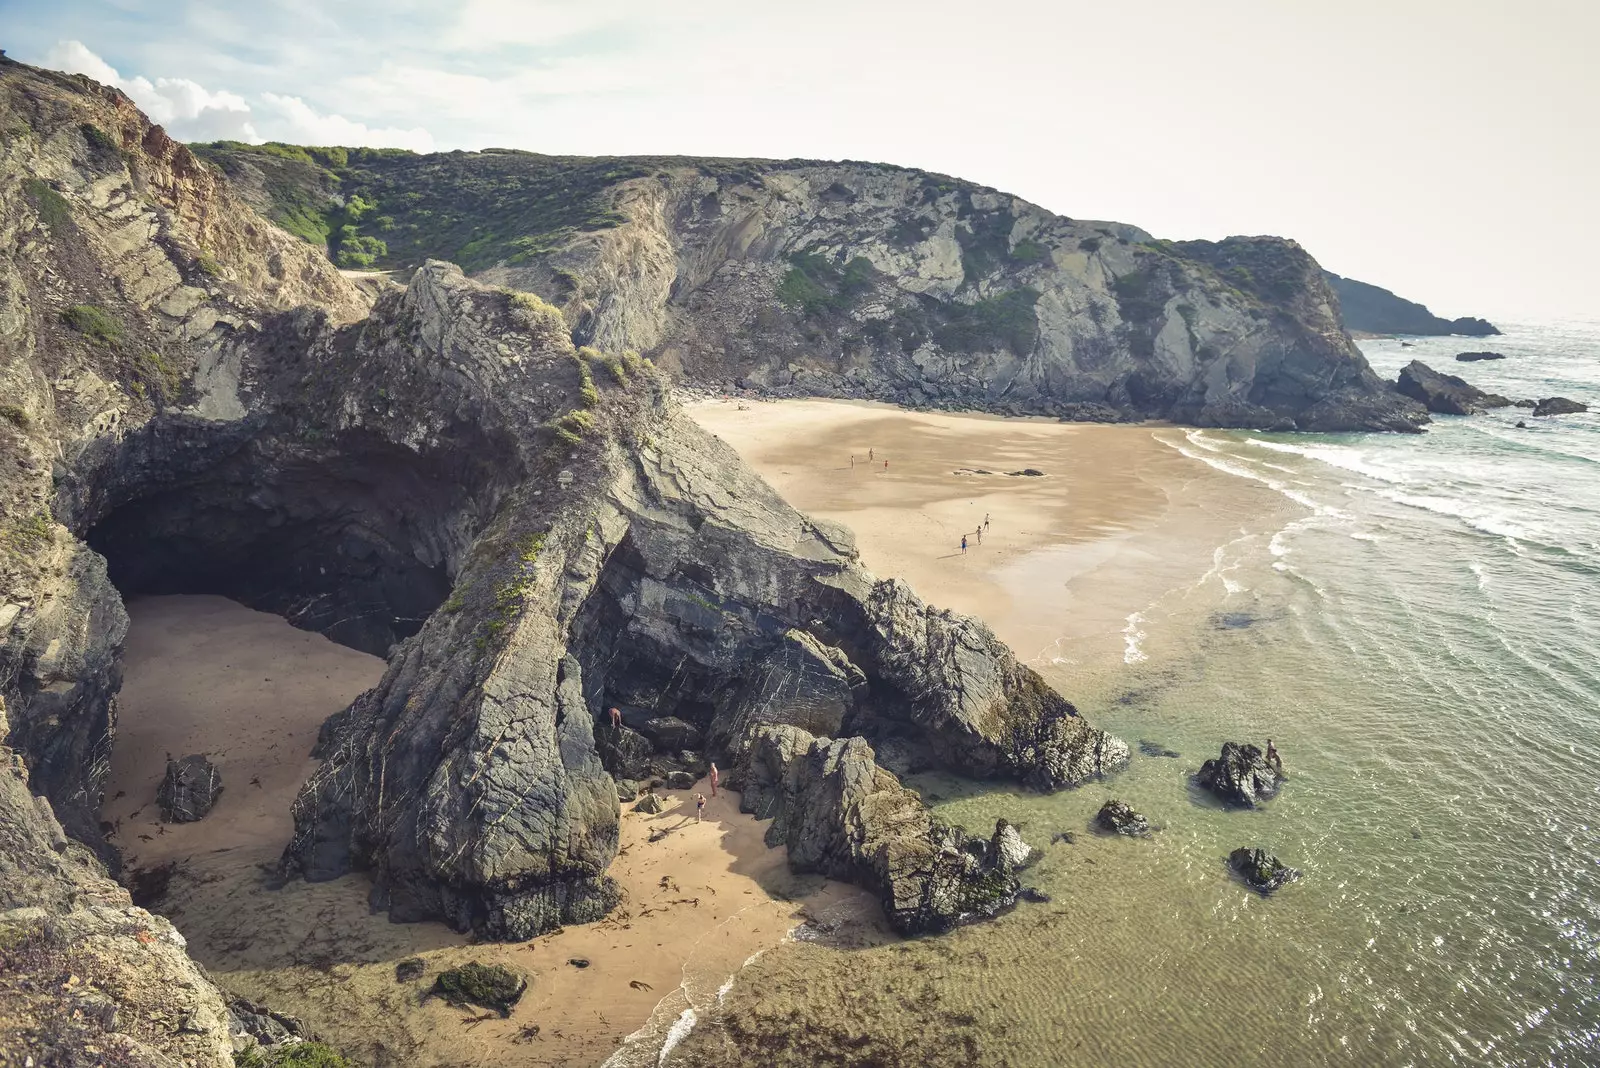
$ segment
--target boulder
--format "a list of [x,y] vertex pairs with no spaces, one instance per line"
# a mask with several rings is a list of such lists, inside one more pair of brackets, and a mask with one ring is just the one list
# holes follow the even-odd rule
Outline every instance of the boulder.
[[212,810],[223,788],[220,775],[208,759],[201,755],[191,755],[178,760],[168,760],[165,776],[157,791],[157,802],[165,822],[180,823],[199,821]]
[[671,715],[652,718],[640,724],[639,732],[649,739],[659,751],[670,753],[699,749],[702,743],[701,731],[692,724],[680,718]]
[[861,738],[827,739],[785,725],[757,727],[744,752],[742,810],[773,817],[766,836],[769,844],[786,846],[791,867],[850,881],[876,892],[893,929],[905,935],[935,932],[994,915],[1015,904],[1022,889],[1009,864],[1031,853],[1012,827],[1000,825],[989,842],[937,820],[917,795],[874,761],[871,747]]
[[511,1008],[521,999],[528,985],[525,977],[501,965],[486,966],[476,961],[439,973],[430,994],[441,998],[453,1006],[464,1008],[475,1006],[495,1010],[504,1018],[509,1017]]
[[1112,799],[1105,802],[1095,817],[1096,827],[1102,831],[1129,836],[1148,836],[1152,829],[1145,816],[1132,809],[1127,803],[1116,799]]
[[638,780],[649,779],[654,772],[651,759],[654,755],[654,746],[645,735],[627,726],[613,727],[608,722],[595,728],[595,747],[603,766],[615,778]]
[[985,860],[990,866],[1006,872],[1014,872],[1027,866],[1035,856],[1035,850],[1024,841],[1017,829],[1002,817],[997,822]]
[[658,814],[662,812],[664,807],[662,799],[653,793],[648,793],[639,800],[635,807],[635,811],[650,814]]
[[667,788],[679,790],[687,790],[692,789],[696,781],[695,776],[686,771],[670,771],[665,777]]
[[1260,847],[1242,847],[1232,851],[1228,859],[1229,867],[1250,887],[1265,896],[1301,876],[1299,871],[1284,864],[1275,856],[1269,854]]
[[633,801],[638,795],[641,788],[640,781],[631,779],[616,779],[616,786],[619,803],[625,803]]
[[421,978],[426,970],[426,963],[422,957],[409,957],[397,962],[395,968],[395,977],[397,983],[408,983]]
[[1269,762],[1261,749],[1254,745],[1225,742],[1218,758],[1204,761],[1197,776],[1198,784],[1230,804],[1251,807],[1275,795],[1284,778],[1279,769]]
[[1424,404],[1429,412],[1440,414],[1469,415],[1512,404],[1509,399],[1480,390],[1458,377],[1437,372],[1420,361],[1414,360],[1401,371],[1396,385],[1399,392]]
[[1503,360],[1507,357],[1501,353],[1486,351],[1464,352],[1456,354],[1455,359],[1461,362],[1474,362]]
[[1547,416],[1584,413],[1589,410],[1587,404],[1562,397],[1551,397],[1540,399],[1531,413],[1535,416]]

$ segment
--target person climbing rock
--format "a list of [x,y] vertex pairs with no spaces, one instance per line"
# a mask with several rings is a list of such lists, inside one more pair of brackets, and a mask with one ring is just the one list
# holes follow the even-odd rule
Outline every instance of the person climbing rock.
[[1280,778],[1286,778],[1281,759],[1271,739],[1267,739],[1266,759]]
[[622,718],[619,708],[612,706],[609,710],[609,714],[611,726],[614,731],[620,730],[622,723]]

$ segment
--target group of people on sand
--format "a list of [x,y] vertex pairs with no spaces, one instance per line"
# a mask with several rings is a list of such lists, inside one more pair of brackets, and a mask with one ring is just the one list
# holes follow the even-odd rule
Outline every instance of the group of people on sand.
[[[873,466],[876,464],[875,455],[875,449],[869,448],[868,456],[865,462],[867,466]],[[850,467],[854,469],[857,463],[857,458],[855,454],[850,454]],[[890,462],[886,459],[883,463],[883,467],[887,469]]]
[[[974,536],[977,544],[981,545],[984,532],[990,527],[990,515],[986,513],[983,520],[977,527]],[[960,549],[963,554],[967,552],[969,543],[967,534],[963,534],[961,540]]]

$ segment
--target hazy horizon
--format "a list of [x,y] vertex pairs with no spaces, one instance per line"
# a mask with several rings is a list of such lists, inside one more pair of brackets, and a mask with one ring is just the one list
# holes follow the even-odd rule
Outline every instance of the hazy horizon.
[[634,154],[871,160],[942,172],[1000,189],[1067,216],[1119,220],[1171,239],[1270,233],[1299,240],[1327,269],[1390,289],[1447,317],[1600,317],[1600,214],[1590,192],[1600,150],[1600,78],[1584,54],[1600,28],[1600,5],[1554,0],[1461,7],[1431,0],[1352,0],[1333,15],[1257,0],[1223,0],[1204,8],[1163,0],[1128,8],[1083,3],[901,4],[820,0],[801,10],[748,10],[727,0],[699,0],[670,8],[630,0],[590,4],[476,0],[446,6],[406,0],[289,0],[265,6],[193,0],[0,0],[8,53],[22,62],[85,73],[121,88],[177,138],[409,147],[418,151],[503,147],[572,155]]

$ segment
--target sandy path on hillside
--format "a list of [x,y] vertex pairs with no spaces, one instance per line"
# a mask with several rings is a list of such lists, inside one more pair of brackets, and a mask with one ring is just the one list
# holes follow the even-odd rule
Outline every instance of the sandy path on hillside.
[[[619,855],[610,872],[623,888],[624,904],[606,920],[519,944],[477,944],[439,924],[394,924],[368,911],[364,876],[270,889],[268,874],[292,831],[289,802],[314,765],[307,755],[322,721],[382,676],[383,662],[219,597],[159,597],[134,600],[105,818],[120,826],[116,839],[132,868],[181,865],[159,910],[172,917],[197,957],[221,984],[291,1014],[366,1063],[394,1065],[594,1065],[640,1028],[639,1050],[653,1046],[685,1008],[706,1004],[749,957],[780,942],[803,919],[871,917],[876,904],[855,888],[789,873],[784,850],[765,847],[763,825],[737,811],[737,795],[726,792],[708,802],[705,821],[694,821],[691,791],[665,792],[669,808],[658,816],[624,811]],[[469,960],[508,964],[530,975],[531,989],[506,1021],[418,999],[437,971]],[[208,753],[226,784],[217,808],[199,823],[161,826],[154,797],[168,754]],[[409,956],[423,956],[429,969],[423,981],[398,985],[393,965]]]

